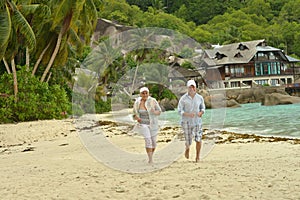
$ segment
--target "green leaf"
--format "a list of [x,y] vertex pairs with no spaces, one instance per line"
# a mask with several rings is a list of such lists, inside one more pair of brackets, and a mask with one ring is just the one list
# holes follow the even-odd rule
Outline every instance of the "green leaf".
[[11,20],[9,10],[7,6],[5,5],[4,9],[1,9],[0,12],[0,25],[1,23],[0,30],[0,59],[2,59],[5,53],[6,49],[9,39],[11,31]]
[[35,35],[31,27],[25,18],[22,14],[16,7],[14,4],[13,7],[14,8],[13,13],[12,20],[17,27],[18,27],[19,31],[25,38],[26,45],[27,45],[30,50],[32,50],[36,45],[36,40]]

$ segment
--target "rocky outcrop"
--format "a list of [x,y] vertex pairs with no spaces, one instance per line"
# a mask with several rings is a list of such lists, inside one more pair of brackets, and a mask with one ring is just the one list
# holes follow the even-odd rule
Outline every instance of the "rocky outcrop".
[[122,32],[125,31],[132,29],[133,27],[121,25],[115,22],[105,19],[98,19],[97,23],[96,28],[92,37],[92,42],[91,40],[92,46],[94,46],[93,44],[96,40],[96,44],[102,36],[112,36]]
[[272,105],[276,105],[289,104],[300,103],[300,97],[298,97],[287,95],[282,94],[278,93],[273,93],[269,94],[266,94],[265,97],[264,102],[263,100],[262,105],[268,106]]
[[[205,102],[206,108],[210,109],[211,108],[234,107],[240,107],[240,104],[253,103],[260,103],[263,105],[272,105],[287,104],[300,103],[300,97],[291,96],[286,93],[283,87],[256,87],[258,88],[238,89],[218,91],[210,91],[202,89],[197,92],[203,96]],[[161,107],[164,111],[177,109],[178,100],[171,100],[165,99],[160,102]],[[184,86],[180,91],[179,96],[183,95],[186,91]]]
[[226,102],[226,107],[241,107],[239,103],[232,99],[228,100]]
[[260,103],[264,101],[265,97],[266,94],[277,93],[285,95],[289,95],[285,92],[285,88],[283,87],[258,87],[254,88],[240,89],[226,90],[226,95],[228,99],[233,99],[240,104],[251,103]]
[[162,110],[162,111],[175,110],[173,109],[177,108],[178,101],[175,99],[169,100],[171,99],[162,99],[159,103]]

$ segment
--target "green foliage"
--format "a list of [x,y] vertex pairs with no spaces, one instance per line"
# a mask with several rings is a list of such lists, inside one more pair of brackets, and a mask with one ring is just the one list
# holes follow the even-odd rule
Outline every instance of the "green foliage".
[[149,91],[152,97],[156,98],[157,100],[161,100],[166,98],[167,99],[176,99],[176,95],[170,91],[170,90],[166,88],[162,88],[162,87],[163,86],[156,84],[149,87]]
[[3,123],[24,121],[28,121],[48,119],[61,119],[66,117],[65,112],[70,114],[70,104],[66,92],[58,85],[53,85],[51,86],[44,82],[42,84],[38,79],[38,78],[31,75],[31,73],[26,71],[23,66],[22,69],[17,72],[18,80],[18,87],[19,91],[18,96],[18,102],[14,103],[13,83],[13,79],[11,74],[3,74],[0,78],[0,92],[9,96],[7,97],[0,97],[0,122]]
[[[237,0],[225,1],[210,0],[162,1],[156,0],[152,1],[130,0],[126,0],[130,5],[126,4],[126,1],[111,1],[105,0],[103,10],[100,14],[102,17],[119,21],[127,25],[142,27],[160,27],[174,30],[191,37],[202,44],[227,44],[237,42],[261,39],[266,39],[269,44],[278,48],[280,44],[284,44],[288,54],[299,54],[299,37],[297,33],[299,33],[298,27],[300,22],[299,12],[300,8],[299,6],[300,0],[289,0],[285,1],[275,0],[253,0],[241,1]],[[116,10],[119,12],[115,17],[111,16]],[[121,16],[126,16],[125,21]],[[159,8],[155,5],[160,5]]]
[[100,113],[107,112],[111,110],[111,101],[110,97],[107,101],[105,101],[100,98],[95,99],[94,97],[84,94],[78,92],[74,92],[73,95],[72,108],[72,112],[73,116],[82,116],[83,114],[87,114]]
[[205,43],[211,40],[211,39],[213,35],[213,34],[199,26],[193,31],[192,36],[193,38],[200,43]]
[[109,99],[106,101],[104,101],[100,99],[100,100],[95,102],[95,107],[96,113],[100,113],[98,114],[111,111],[111,99]]
[[152,0],[126,0],[127,3],[131,5],[135,5],[139,7],[144,11],[145,11],[149,8],[148,7],[152,5]]
[[181,57],[186,58],[192,58],[195,54],[194,50],[190,48],[185,46],[185,47],[182,48],[180,53],[179,53]]
[[195,69],[195,68],[192,64],[191,62],[184,61],[186,62],[182,63],[181,67],[188,69]]
[[[165,73],[165,69],[157,65],[160,69],[146,63],[162,63],[166,65],[165,60],[168,48],[172,48],[175,41],[163,40],[160,45],[160,49],[167,51],[152,50],[142,47],[143,34],[131,41],[136,50],[128,53],[124,62],[120,49],[112,48],[110,44],[100,45],[102,52],[92,59],[85,59],[93,52],[90,46],[80,47],[84,45],[88,45],[97,17],[109,19],[115,22],[136,27],[158,27],[170,29],[189,36],[204,44],[223,44],[260,39],[266,39],[269,45],[282,49],[288,54],[300,58],[300,0],[249,0],[245,1],[235,0],[228,1],[206,0],[179,0],[175,1],[157,0],[127,0],[130,5],[124,0],[104,0],[102,1],[71,1],[76,4],[71,23],[61,45],[58,55],[54,62],[55,67],[51,69],[52,74],[49,84],[43,84],[23,70],[18,71],[19,90],[18,103],[14,103],[13,92],[13,83],[11,75],[4,74],[0,81],[0,93],[8,94],[8,97],[0,97],[0,121],[5,122],[28,120],[58,118],[63,117],[58,113],[69,109],[65,90],[70,97],[72,92],[70,88],[71,82],[70,76],[74,72],[74,68],[84,61],[92,67],[97,68],[87,68],[98,73],[98,79],[94,80],[89,76],[79,76],[77,83],[82,83],[81,87],[87,91],[97,81],[105,87],[120,79],[128,69],[139,68],[137,81],[144,81],[148,84],[157,83],[156,93],[153,85],[153,92],[159,99],[167,95],[164,88],[168,83]],[[44,56],[36,74],[42,74],[52,54],[59,29],[63,26],[62,20],[70,13],[64,11],[70,11],[73,6],[66,1],[59,2],[50,0],[33,4],[29,1],[17,1],[17,7],[3,0],[0,15],[0,58],[5,54],[9,63],[13,55],[17,65],[25,64],[25,48],[34,46],[34,32],[37,45],[30,53],[31,68],[48,44],[50,45]],[[110,109],[110,104],[97,97],[88,97],[76,93],[79,103],[73,105],[73,112],[78,115],[91,112],[103,112]],[[185,47],[181,49],[180,56],[188,58],[193,56],[194,50]],[[0,75],[5,72],[5,67],[1,61]],[[18,13],[9,12],[9,6],[13,6]],[[192,68],[191,63],[184,63],[183,67]],[[60,8],[69,8],[60,10],[63,12],[56,12]],[[98,16],[95,16],[94,10],[98,11]],[[129,82],[133,76],[129,76],[128,81]],[[108,38],[100,38],[105,41]],[[92,2],[97,6],[92,6]],[[147,70],[149,66],[152,70]],[[144,80],[139,80],[141,76]]]

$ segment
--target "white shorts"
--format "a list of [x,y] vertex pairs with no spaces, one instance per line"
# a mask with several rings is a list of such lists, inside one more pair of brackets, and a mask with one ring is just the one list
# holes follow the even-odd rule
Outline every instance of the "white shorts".
[[143,124],[138,124],[134,126],[133,131],[138,133],[144,137],[145,138],[150,138],[156,136],[158,132],[158,130],[152,131],[154,130],[151,130],[149,125]]

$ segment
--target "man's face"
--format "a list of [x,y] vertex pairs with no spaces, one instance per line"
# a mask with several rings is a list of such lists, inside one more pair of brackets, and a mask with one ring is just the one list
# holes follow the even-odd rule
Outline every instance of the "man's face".
[[196,87],[193,85],[192,85],[188,87],[188,92],[190,95],[194,95],[196,92]]

